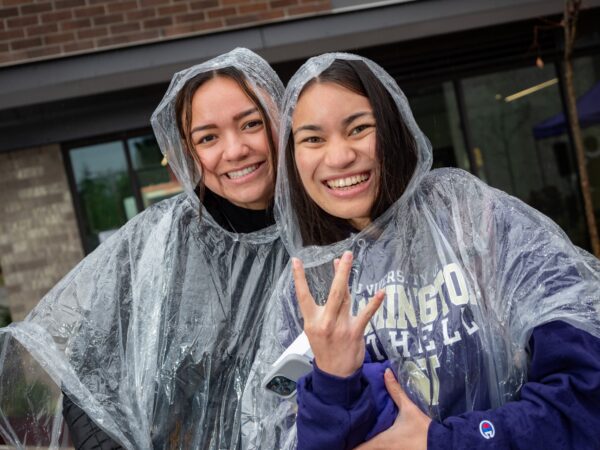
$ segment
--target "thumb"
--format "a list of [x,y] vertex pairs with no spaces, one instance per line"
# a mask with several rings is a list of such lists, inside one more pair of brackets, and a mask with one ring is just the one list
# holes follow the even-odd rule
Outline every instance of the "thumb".
[[384,380],[386,388],[389,394],[394,402],[397,406],[400,412],[402,409],[402,405],[407,397],[406,393],[404,391],[401,386],[396,379],[394,374],[390,368],[386,368],[384,375]]

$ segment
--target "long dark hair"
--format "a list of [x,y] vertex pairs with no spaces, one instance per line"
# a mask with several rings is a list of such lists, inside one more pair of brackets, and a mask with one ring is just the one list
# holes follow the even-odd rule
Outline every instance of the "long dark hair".
[[[184,144],[185,151],[190,155],[197,165],[201,167],[201,163],[191,137],[192,109],[192,100],[195,93],[205,82],[218,77],[226,77],[231,79],[237,83],[243,91],[258,109],[265,126],[265,130],[271,158],[273,170],[277,168],[277,154],[272,131],[272,124],[269,116],[255,93],[248,84],[247,80],[243,73],[238,69],[234,67],[227,67],[206,72],[201,73],[188,80],[177,95],[175,102],[175,108],[178,131]],[[204,184],[201,179],[196,191],[200,199],[203,199],[204,189]]]
[[[411,178],[416,166],[417,160],[416,144],[392,97],[376,76],[361,60],[336,60],[318,76],[306,83],[302,91],[315,83],[335,83],[370,100],[376,124],[376,155],[379,162],[379,187],[370,214],[371,221],[375,219],[388,209],[402,194]],[[342,240],[349,235],[351,228],[347,220],[335,217],[321,209],[308,195],[303,186],[295,163],[293,138],[291,131],[285,153],[285,162],[288,175],[291,200],[297,216],[304,245],[326,245]]]

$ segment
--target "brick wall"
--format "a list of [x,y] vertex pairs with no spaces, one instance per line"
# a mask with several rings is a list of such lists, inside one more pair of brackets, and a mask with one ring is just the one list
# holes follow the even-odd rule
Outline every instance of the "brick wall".
[[0,0],[0,65],[7,65],[25,61],[42,59],[115,47],[169,39],[274,21],[280,21],[302,16],[325,13],[331,9],[330,0],[38,0],[34,1],[16,0]]
[[0,264],[2,268],[13,320],[20,320],[36,305],[40,298],[76,264],[83,256],[76,220],[59,145],[45,147],[0,154]]

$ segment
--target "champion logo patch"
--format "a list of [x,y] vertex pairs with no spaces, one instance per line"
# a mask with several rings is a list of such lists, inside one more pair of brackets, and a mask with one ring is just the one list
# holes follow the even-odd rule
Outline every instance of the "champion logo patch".
[[487,421],[489,420],[484,420],[480,422],[479,426],[479,430],[482,436],[486,439],[492,439],[495,435],[495,429],[492,423],[493,422]]

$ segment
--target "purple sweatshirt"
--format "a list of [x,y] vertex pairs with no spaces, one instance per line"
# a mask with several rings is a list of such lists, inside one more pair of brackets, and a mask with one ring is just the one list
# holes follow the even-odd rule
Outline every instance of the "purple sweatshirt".
[[[600,340],[583,331],[563,322],[555,321],[535,328],[529,342],[529,365],[527,382],[521,387],[519,400],[509,402],[495,409],[486,408],[486,388],[478,389],[479,397],[473,399],[474,410],[465,413],[464,396],[465,387],[454,381],[458,378],[452,371],[461,371],[461,367],[439,367],[440,389],[438,406],[443,422],[432,421],[428,431],[428,450],[445,449],[600,449]],[[388,361],[371,363],[369,357],[380,352],[368,346],[369,353],[362,368],[348,378],[340,378],[326,374],[317,368],[298,382],[298,449],[351,449],[391,426],[398,412],[387,392],[383,380],[383,372],[389,365]],[[478,352],[471,352],[471,358],[477,358]]]

